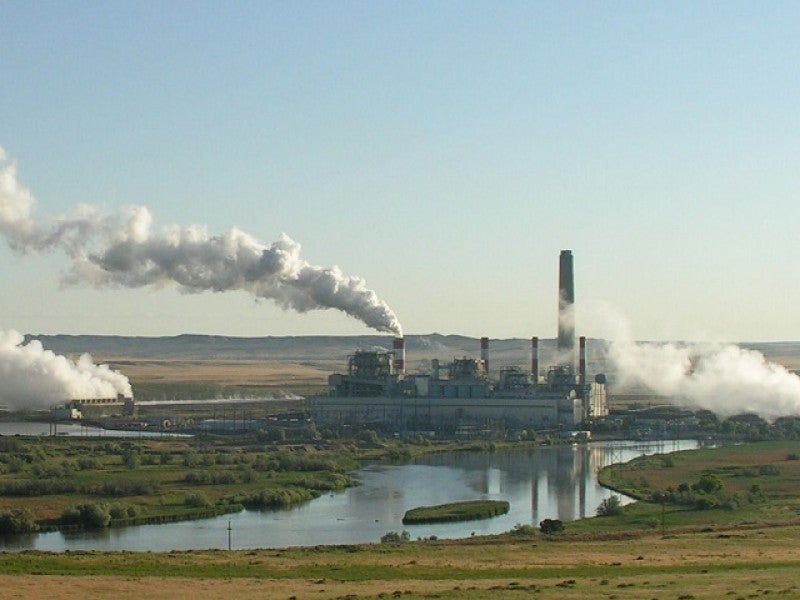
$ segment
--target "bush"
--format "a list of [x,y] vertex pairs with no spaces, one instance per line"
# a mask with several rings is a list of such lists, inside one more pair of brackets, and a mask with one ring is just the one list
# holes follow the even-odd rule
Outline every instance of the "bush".
[[211,503],[205,495],[198,493],[188,495],[184,501],[185,506],[200,508],[211,506]]
[[547,518],[540,522],[540,530],[542,534],[553,535],[563,533],[564,529],[563,521],[556,519],[551,519]]
[[64,512],[61,519],[63,523],[68,524],[80,525],[86,528],[95,529],[105,528],[109,525],[112,518],[110,512],[109,506],[103,503],[96,503],[92,504],[84,504],[73,507]]
[[100,460],[94,457],[88,456],[83,456],[78,458],[77,465],[79,470],[97,470],[101,468],[102,464]]
[[532,536],[536,534],[536,528],[532,525],[528,524],[524,524],[517,523],[514,527],[509,533],[512,535],[523,536]]
[[380,540],[382,544],[383,543],[389,544],[390,543],[404,543],[410,541],[410,534],[406,531],[399,533],[391,531],[383,535]]
[[27,509],[14,509],[10,511],[0,512],[0,533],[5,534],[14,534],[29,533],[37,531],[38,527],[32,513]]
[[704,474],[696,483],[691,486],[691,489],[709,494],[715,493],[723,489],[723,483],[719,477],[709,474]]
[[622,505],[619,496],[613,495],[602,501],[596,510],[597,516],[615,516],[622,513]]

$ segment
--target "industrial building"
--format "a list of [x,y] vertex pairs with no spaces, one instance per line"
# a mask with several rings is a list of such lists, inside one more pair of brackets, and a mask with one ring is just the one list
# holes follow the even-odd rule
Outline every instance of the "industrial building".
[[312,417],[318,427],[354,426],[396,431],[441,431],[453,433],[491,429],[516,430],[573,430],[590,417],[607,415],[604,375],[599,374],[589,383],[586,370],[586,337],[580,337],[577,371],[574,362],[574,290],[572,252],[566,250],[561,252],[559,263],[559,287],[558,364],[540,370],[538,337],[531,338],[530,367],[507,367],[494,371],[490,369],[489,339],[485,337],[480,340],[480,358],[457,358],[445,365],[433,358],[429,372],[410,374],[405,371],[405,346],[403,338],[395,338],[392,351],[382,350],[358,351],[349,357],[347,373],[329,376],[329,395],[312,399]]
[[83,398],[70,400],[64,404],[53,408],[50,413],[55,420],[78,420],[84,418],[96,418],[125,415],[130,416],[135,413],[135,405],[132,397],[128,397],[118,394],[118,396],[102,398]]

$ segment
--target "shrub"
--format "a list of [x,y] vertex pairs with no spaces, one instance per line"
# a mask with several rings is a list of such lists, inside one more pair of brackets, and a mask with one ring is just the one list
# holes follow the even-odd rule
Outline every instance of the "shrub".
[[197,493],[188,495],[184,501],[185,506],[201,508],[211,506],[210,500],[203,494]]
[[88,456],[83,456],[77,459],[77,465],[79,470],[97,470],[101,468],[102,464],[100,460],[94,457]]
[[536,529],[533,525],[527,524],[523,524],[517,523],[514,527],[509,533],[513,535],[522,536],[532,536],[536,534]]
[[564,526],[562,521],[557,519],[551,519],[547,518],[540,522],[540,529],[541,533],[549,535],[553,535],[561,533],[564,531]]
[[96,503],[92,504],[84,504],[76,506],[66,510],[62,516],[62,522],[66,524],[73,524],[82,526],[87,528],[98,529],[107,527],[111,520],[111,516],[109,506],[103,503]]
[[129,505],[121,503],[114,503],[110,505],[109,510],[112,520],[117,520],[135,517],[139,512],[139,508],[134,505]]
[[596,510],[597,516],[614,516],[622,513],[622,505],[619,496],[613,495],[602,501]]
[[404,543],[410,541],[410,534],[406,531],[399,533],[391,531],[383,535],[380,540],[382,544],[383,543],[389,544],[390,543]]
[[709,474],[704,474],[696,483],[691,486],[691,489],[709,494],[715,493],[723,489],[723,483],[719,477]]
[[0,533],[7,534],[15,534],[35,532],[39,529],[32,514],[28,509],[22,508],[9,511],[0,512]]

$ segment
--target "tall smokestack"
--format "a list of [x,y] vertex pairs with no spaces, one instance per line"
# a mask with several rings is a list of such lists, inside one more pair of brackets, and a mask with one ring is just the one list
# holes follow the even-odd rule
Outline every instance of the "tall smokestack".
[[483,364],[484,372],[488,375],[489,369],[489,337],[481,337],[480,342],[481,355],[481,359]]
[[557,348],[560,354],[574,351],[574,304],[575,300],[574,291],[573,260],[572,251],[563,249],[560,254],[559,267],[559,315]]
[[534,384],[538,383],[539,371],[538,337],[531,337],[531,373],[533,380]]
[[394,372],[399,375],[405,374],[405,346],[403,337],[396,337],[393,342],[394,358]]
[[586,337],[582,336],[579,339],[579,383],[582,387],[586,385]]

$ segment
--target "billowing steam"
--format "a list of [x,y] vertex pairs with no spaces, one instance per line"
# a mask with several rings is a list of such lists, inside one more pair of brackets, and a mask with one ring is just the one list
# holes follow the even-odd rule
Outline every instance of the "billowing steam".
[[635,343],[625,322],[617,317],[611,317],[605,324],[613,324],[612,331],[606,335],[609,340],[609,357],[617,372],[618,384],[635,383],[646,387],[657,394],[673,398],[675,402],[691,408],[708,409],[722,417],[745,413],[754,413],[768,420],[784,416],[800,416],[800,378],[780,365],[767,361],[761,353],[731,344],[661,343]]
[[128,378],[104,365],[96,365],[88,354],[83,354],[76,363],[63,356],[44,349],[39,341],[34,340],[24,345],[24,337],[14,330],[0,331],[0,402],[12,410],[48,408],[57,403],[62,403],[71,399],[90,398],[113,398],[120,394],[126,397],[131,397],[131,388]]
[[60,249],[72,259],[72,267],[63,282],[72,284],[87,282],[97,286],[135,287],[173,285],[183,292],[245,290],[260,298],[272,300],[282,307],[300,312],[332,308],[340,310],[377,330],[402,335],[400,323],[391,308],[370,289],[362,278],[346,275],[336,266],[326,268],[310,264],[300,257],[301,245],[284,234],[268,247],[236,227],[220,235],[210,235],[203,226],[153,228],[153,218],[148,208],[140,206],[127,209],[120,218],[108,217],[92,206],[79,206],[70,217],[62,217],[46,223],[34,220],[32,213],[35,201],[30,192],[17,181],[15,164],[9,162],[0,147],[0,231],[14,250],[26,252]]

